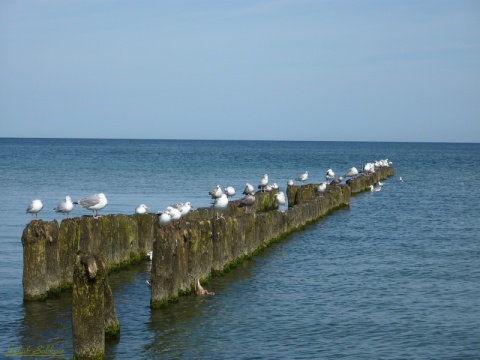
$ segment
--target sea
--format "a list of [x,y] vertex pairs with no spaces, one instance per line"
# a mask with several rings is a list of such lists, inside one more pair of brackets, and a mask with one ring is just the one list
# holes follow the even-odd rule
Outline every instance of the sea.
[[[147,285],[151,266],[148,260],[122,271],[111,273],[109,278],[121,327],[121,338],[106,342],[106,359],[475,359],[480,358],[480,143],[326,142],[88,139],[48,139],[0,138],[0,358],[19,359],[72,358],[71,297],[68,292],[44,302],[24,302],[22,285],[23,257],[21,238],[23,230],[32,217],[25,210],[33,199],[41,199],[45,207],[38,215],[38,219],[62,221],[63,217],[52,210],[68,195],[75,200],[100,192],[106,193],[108,204],[99,214],[133,214],[136,206],[144,202],[153,214],[173,203],[190,201],[195,208],[212,206],[208,191],[218,185],[235,187],[239,199],[247,181],[255,186],[265,173],[285,191],[288,181],[308,170],[308,183],[322,183],[329,168],[341,176],[354,166],[359,169],[368,162],[387,158],[395,169],[395,176],[385,180],[381,191],[362,193],[352,197],[350,206],[333,212],[305,229],[292,234],[221,276],[213,277],[205,288],[216,293],[210,297],[185,296],[161,309],[150,309],[150,291]],[[89,211],[76,206],[69,217],[89,215]]]

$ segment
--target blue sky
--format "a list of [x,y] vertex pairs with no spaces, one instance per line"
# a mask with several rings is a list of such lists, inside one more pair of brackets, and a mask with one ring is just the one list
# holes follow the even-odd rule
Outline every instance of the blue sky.
[[219,1],[9,0],[0,0],[0,137],[44,137],[188,139],[243,139],[268,140],[480,142],[480,1],[413,1],[347,1],[337,0]]

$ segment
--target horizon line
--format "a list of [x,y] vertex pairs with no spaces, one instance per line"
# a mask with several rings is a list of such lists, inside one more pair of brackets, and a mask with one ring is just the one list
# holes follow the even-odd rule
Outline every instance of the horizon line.
[[457,144],[480,144],[480,142],[447,141],[408,141],[404,140],[400,141],[394,140],[381,140],[383,141],[375,140],[293,140],[277,139],[273,140],[261,139],[195,139],[163,138],[126,138],[121,137],[117,138],[91,137],[33,137],[11,136],[0,136],[0,139],[5,139],[46,140],[50,139],[51,140],[122,140],[167,141],[245,141],[268,142],[345,142],[380,143],[435,143],[442,144],[446,143]]

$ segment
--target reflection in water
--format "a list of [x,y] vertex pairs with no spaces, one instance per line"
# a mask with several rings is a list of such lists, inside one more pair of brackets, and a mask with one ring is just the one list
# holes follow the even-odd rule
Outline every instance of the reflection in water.
[[[64,355],[73,353],[73,344],[71,340],[71,297],[70,293],[65,293],[59,298],[42,302],[24,302],[24,316],[19,331],[19,338],[20,342],[19,346],[23,349],[29,348],[33,351],[38,348],[49,348],[59,351],[63,350]],[[70,356],[66,355],[67,359]]]

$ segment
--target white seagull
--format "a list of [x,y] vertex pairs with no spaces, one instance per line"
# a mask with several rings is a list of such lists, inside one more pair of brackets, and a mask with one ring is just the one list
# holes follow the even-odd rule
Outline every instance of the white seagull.
[[34,216],[34,213],[36,218],[39,211],[40,212],[43,208],[43,204],[41,200],[37,199],[36,199],[32,201],[26,210],[26,213],[28,213],[32,214],[32,218],[33,218],[33,214]]
[[275,201],[278,207],[280,212],[280,208],[286,204],[286,200],[284,192],[280,191],[275,196]]
[[149,209],[145,204],[141,204],[136,208],[135,213],[138,214],[146,214],[148,209]]
[[165,211],[163,212],[157,212],[157,216],[159,216],[159,218],[158,222],[161,229],[162,233],[164,232],[164,228],[168,226],[171,222],[172,219],[170,214],[169,211]]
[[222,194],[219,198],[215,199],[214,204],[213,202],[213,207],[217,212],[217,220],[220,218],[224,218],[223,215],[219,216],[218,213],[219,211],[223,211],[227,209],[228,205],[228,201],[229,202],[226,194]]
[[60,202],[54,210],[57,213],[61,213],[66,214],[67,218],[68,218],[69,213],[73,210],[73,203],[70,197],[71,196],[66,196],[65,199],[65,201]]
[[147,255],[151,261],[152,259],[153,261],[153,251],[149,251],[147,254]]
[[172,207],[179,210],[180,212],[180,220],[184,220],[182,219],[189,213],[192,208],[192,204],[189,202],[185,202],[187,203],[178,203],[174,205],[172,205]]
[[294,185],[294,181],[293,180],[289,180],[287,184],[289,186],[293,186]]
[[230,200],[236,193],[235,188],[231,186],[229,186],[224,189],[225,193]]
[[308,171],[305,171],[304,173],[299,176],[299,177],[295,180],[300,181],[303,183],[308,179]]
[[353,167],[343,176],[346,177],[354,177],[358,175],[359,173],[357,169],[355,168],[357,167]]
[[97,219],[98,217],[98,211],[104,208],[107,204],[107,199],[104,193],[98,193],[100,194],[95,194],[89,197],[81,199],[74,203],[94,212],[95,212],[94,218]]
[[182,207],[179,209],[181,213],[181,217],[183,218],[184,217],[189,213],[192,208],[192,206],[191,202],[185,202]]
[[214,189],[212,189],[209,191],[209,195],[211,196],[212,199],[220,198],[223,193],[222,189],[220,185],[216,185],[218,186]]
[[328,169],[326,173],[326,180],[329,181],[333,180],[335,177],[334,171],[332,169]]
[[374,163],[368,163],[364,165],[363,169],[363,173],[366,174],[370,174],[375,172],[374,165]]
[[321,194],[322,197],[324,195],[322,194],[326,191],[327,187],[327,182],[323,182],[321,183],[320,183],[316,190],[316,191],[318,191],[316,192]]
[[166,210],[170,214],[172,223],[173,223],[176,221],[180,220],[182,215],[181,214],[180,210],[177,208],[172,206],[168,206]]
[[244,188],[243,194],[246,195],[253,195],[255,191],[253,185],[249,184],[251,183],[246,183],[245,190]]
[[368,186],[370,187],[370,191],[372,192],[376,192],[381,191],[382,188],[379,186],[375,187],[372,185]]
[[265,173],[263,177],[260,181],[258,185],[258,187],[263,193],[264,191],[264,190],[268,183],[268,175],[266,174]]

